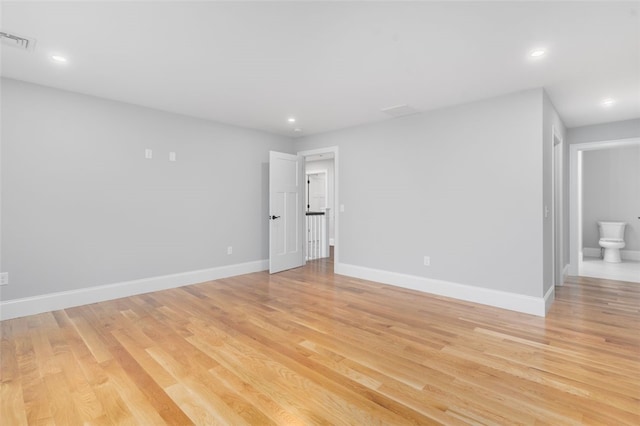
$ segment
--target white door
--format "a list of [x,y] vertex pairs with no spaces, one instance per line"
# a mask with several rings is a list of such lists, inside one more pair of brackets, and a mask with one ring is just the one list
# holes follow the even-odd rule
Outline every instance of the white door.
[[316,173],[307,174],[308,192],[308,201],[309,211],[316,212],[324,211],[327,206],[326,203],[326,172]]
[[304,265],[304,249],[303,242],[304,234],[303,211],[304,207],[303,188],[304,182],[303,157],[289,154],[270,151],[269,180],[269,205],[270,211],[269,218],[270,226],[269,238],[270,242],[269,271],[274,273]]

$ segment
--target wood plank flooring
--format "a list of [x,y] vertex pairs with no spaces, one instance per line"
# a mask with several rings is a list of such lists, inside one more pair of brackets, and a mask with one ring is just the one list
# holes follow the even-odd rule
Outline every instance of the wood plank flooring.
[[5,425],[127,425],[199,425],[432,424],[577,424],[640,425],[640,284],[574,277],[556,292],[556,301],[546,319],[335,275],[329,262],[314,261],[306,267],[271,276],[263,272],[2,322],[0,424]]

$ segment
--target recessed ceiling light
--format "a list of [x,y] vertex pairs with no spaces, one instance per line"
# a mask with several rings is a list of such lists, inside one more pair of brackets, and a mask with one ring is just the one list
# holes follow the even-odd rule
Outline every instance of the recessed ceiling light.
[[535,49],[530,52],[529,55],[530,57],[534,58],[538,58],[542,57],[546,54],[546,50],[541,48],[537,49]]
[[303,130],[300,128],[296,128],[292,130],[294,130],[294,132],[300,132]]
[[51,60],[57,63],[65,63],[67,62],[67,58],[64,57],[59,55],[52,55],[51,58]]
[[297,120],[293,117],[289,117],[287,121],[290,123],[295,123],[296,121]]
[[611,98],[607,98],[602,101],[602,106],[607,107],[611,107],[615,102],[615,100]]

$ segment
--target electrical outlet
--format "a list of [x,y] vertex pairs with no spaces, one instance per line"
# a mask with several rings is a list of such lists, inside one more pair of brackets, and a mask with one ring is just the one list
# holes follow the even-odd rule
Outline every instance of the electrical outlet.
[[428,256],[424,256],[424,266],[430,266],[430,257]]
[[232,246],[228,246],[227,249],[227,255],[231,255],[233,253],[233,249]]
[[0,285],[8,285],[9,283],[9,279],[8,272],[2,272],[4,273],[0,273]]

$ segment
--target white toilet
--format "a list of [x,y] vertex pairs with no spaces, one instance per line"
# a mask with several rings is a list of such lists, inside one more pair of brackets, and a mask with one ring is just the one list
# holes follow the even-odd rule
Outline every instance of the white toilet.
[[625,248],[624,234],[626,223],[622,222],[609,222],[599,221],[598,224],[600,237],[599,244],[604,250],[603,260],[606,262],[615,263],[621,263],[620,249]]

